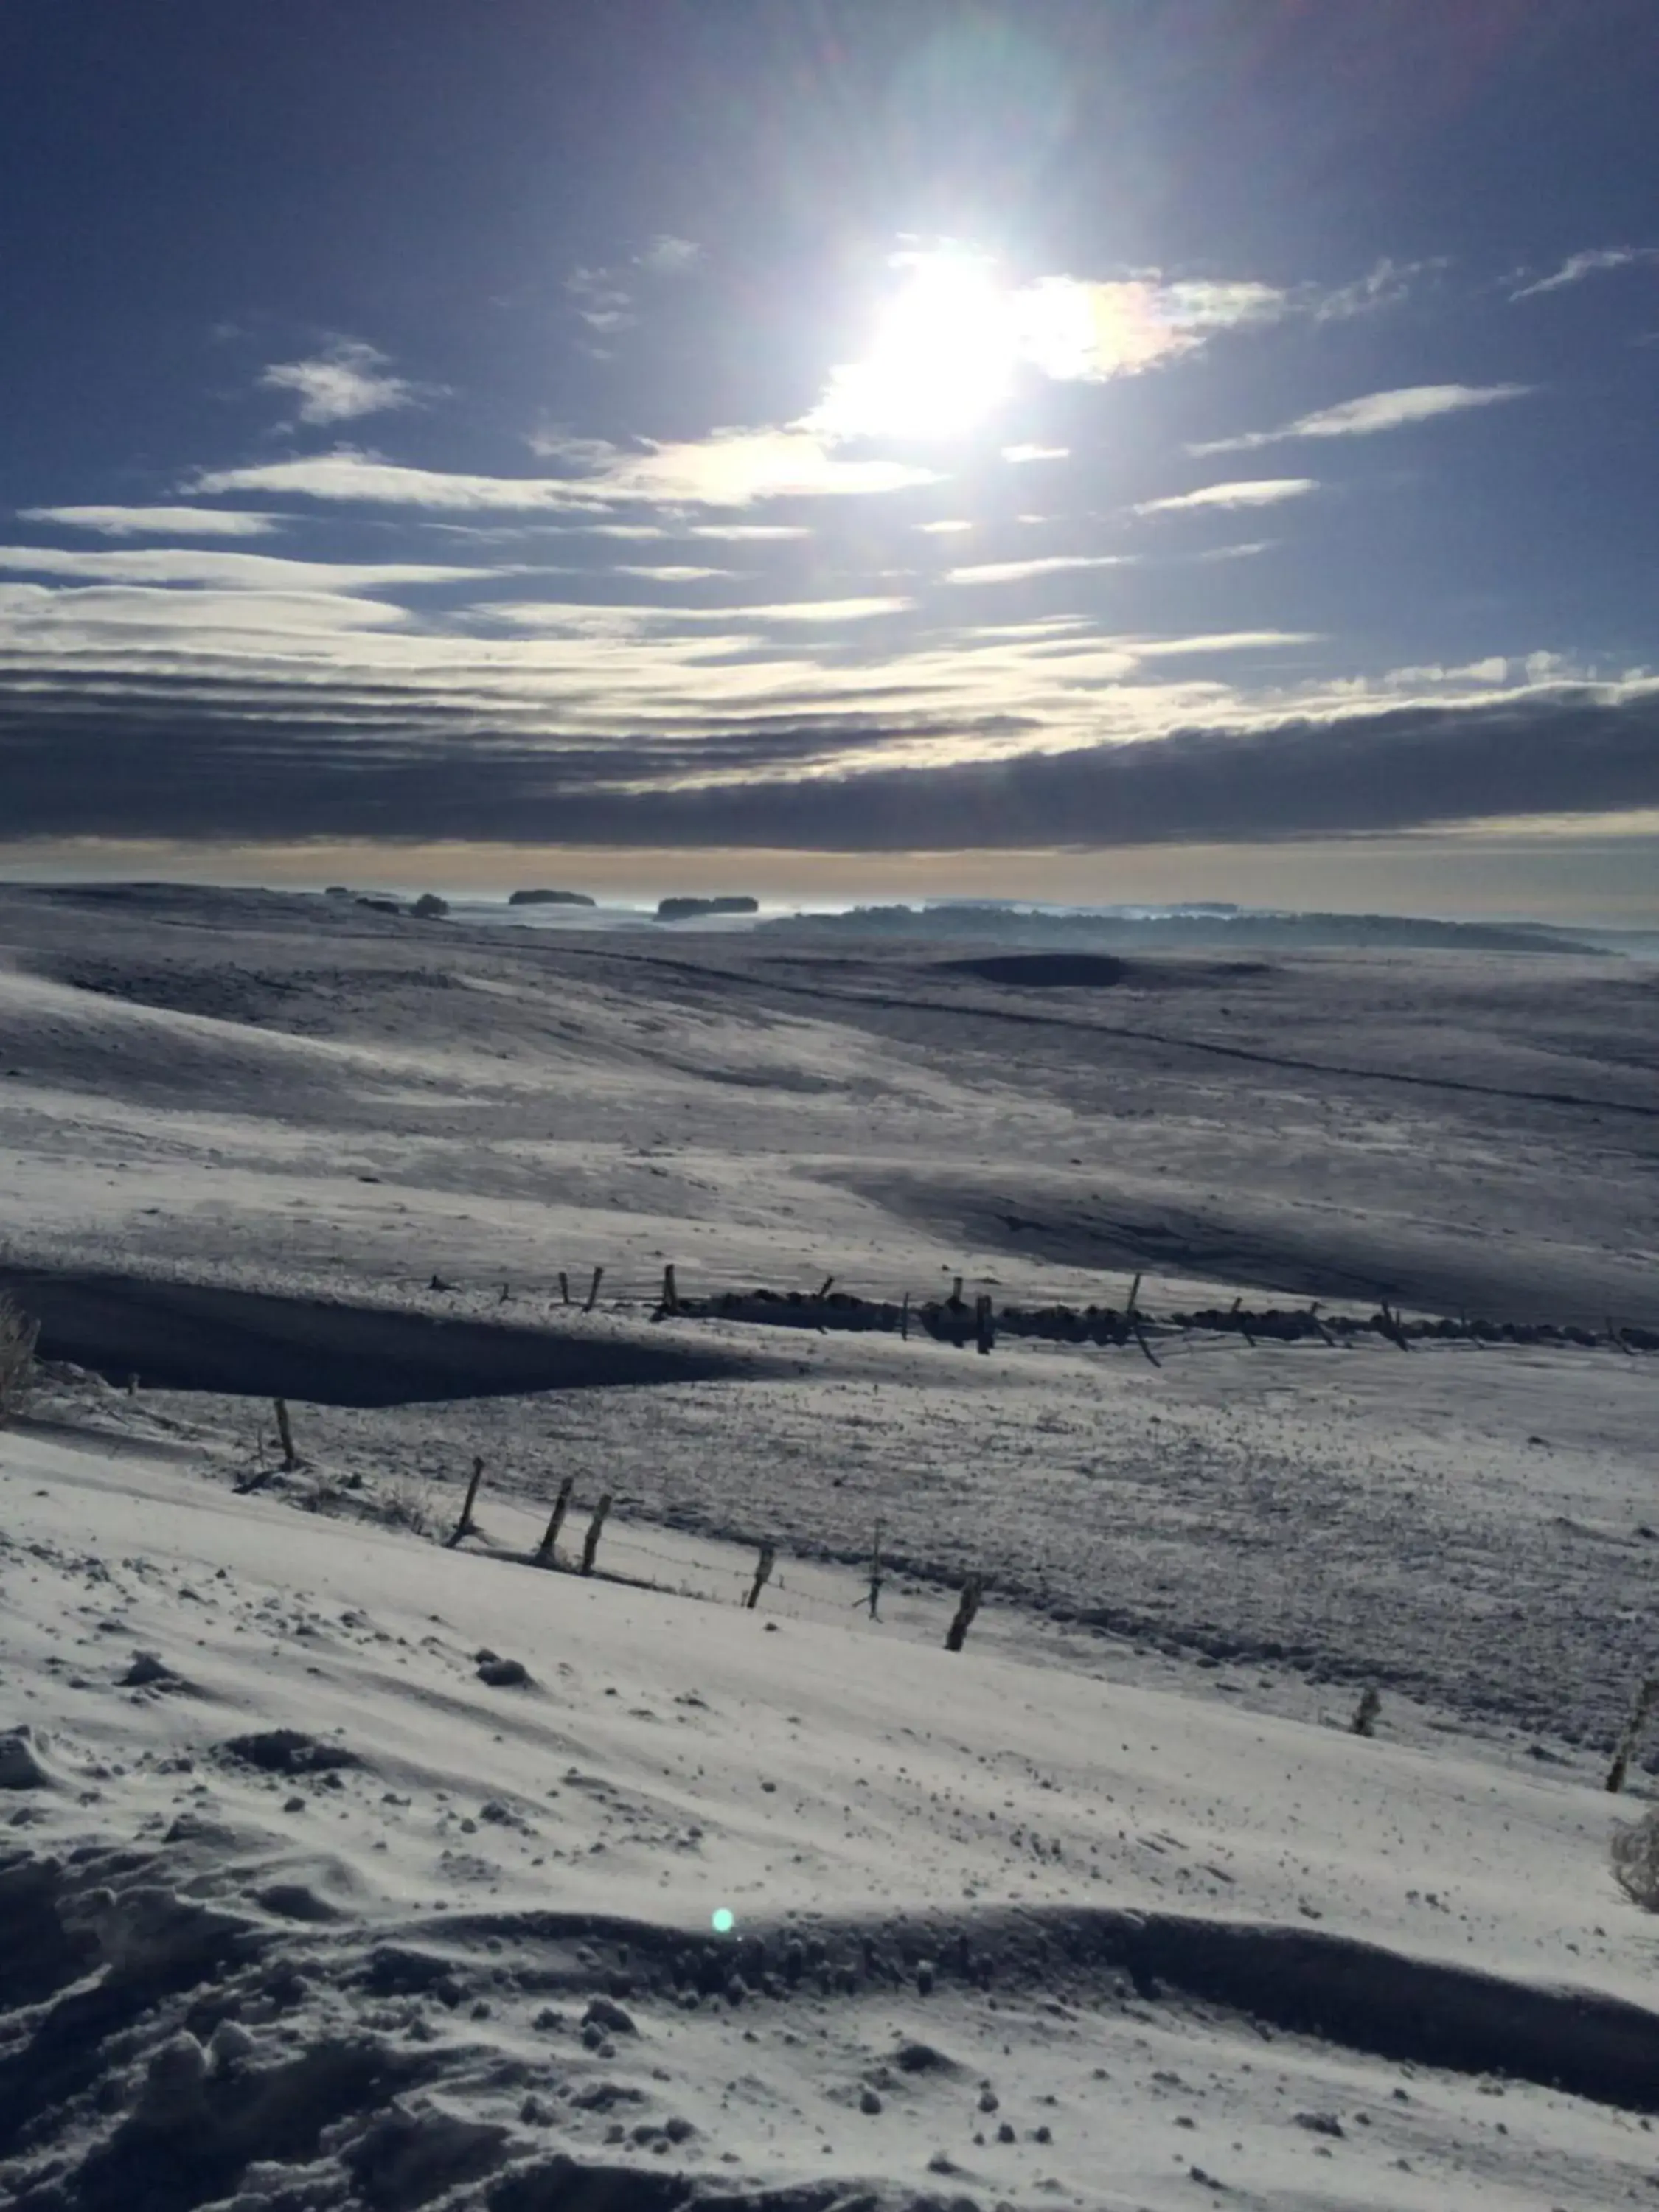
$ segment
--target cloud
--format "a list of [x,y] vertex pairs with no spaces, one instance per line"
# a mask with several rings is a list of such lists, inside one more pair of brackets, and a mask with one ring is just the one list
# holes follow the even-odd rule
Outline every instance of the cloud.
[[[734,620],[773,623],[862,622],[908,611],[915,603],[906,597],[889,596],[853,597],[814,602],[779,603],[768,605],[741,607],[727,611]],[[712,611],[714,618],[725,618],[716,611]]]
[[[725,626],[740,635],[744,627],[857,623],[908,612],[915,602],[906,597],[890,595],[712,607],[597,607],[589,604],[511,601],[492,604],[488,612],[501,620],[527,628],[592,627],[605,630],[683,630],[688,626]],[[713,578],[723,572],[696,572]]]
[[1157,361],[1195,350],[1218,332],[1258,326],[1278,320],[1286,311],[1289,297],[1281,289],[1250,280],[1164,282],[1157,274],[1125,281],[1079,282],[1066,277],[1045,279],[1035,289],[1033,358],[1056,376],[1075,375],[1097,380],[1141,369]]
[[140,536],[257,537],[271,534],[282,526],[282,519],[264,513],[181,506],[108,506],[46,507],[19,510],[21,520],[57,525],[116,538]]
[[1187,451],[1194,457],[1249,450],[1292,439],[1367,435],[1528,395],[1534,387],[1509,383],[1482,387],[1454,384],[1407,387],[1370,394],[1299,418],[1279,428],[1188,446]]
[[215,550],[152,548],[87,550],[0,545],[0,570],[97,583],[133,583],[162,586],[203,586],[224,590],[313,590],[327,592],[466,581],[493,572],[471,568],[410,563],[356,564],[315,562]]
[[565,278],[565,291],[577,303],[576,311],[581,320],[599,334],[609,336],[631,326],[636,322],[632,294],[611,270],[578,266]]
[[711,580],[723,580],[732,572],[710,567],[684,564],[617,564],[609,573],[661,581],[684,582]]
[[693,268],[702,259],[702,247],[695,242],[670,234],[660,234],[635,258],[635,265],[654,276],[678,276]]
[[403,466],[345,447],[326,455],[201,472],[189,485],[197,493],[263,491],[313,499],[434,508],[572,512],[631,503],[739,507],[774,498],[858,495],[884,493],[943,481],[937,471],[889,459],[840,458],[825,438],[797,428],[716,430],[704,439],[644,446],[635,452],[595,441],[544,441],[550,457],[569,460],[579,472],[558,477],[520,478],[448,473]]
[[1050,556],[1022,561],[975,564],[946,570],[942,580],[949,585],[969,586],[989,585],[1021,580],[1060,572],[1136,565],[1136,556],[1129,555],[1076,556]]
[[598,337],[607,337],[635,326],[640,321],[634,284],[635,273],[651,279],[667,279],[684,276],[702,260],[702,248],[693,241],[669,234],[659,234],[621,266],[576,266],[564,279],[564,290],[575,303],[576,314]]
[[696,538],[714,538],[741,542],[757,542],[797,540],[811,538],[812,532],[806,526],[722,523],[690,526],[686,534]]
[[1175,638],[1129,641],[1138,659],[1149,659],[1273,650],[1288,647],[1300,647],[1319,642],[1317,633],[1262,630],[1208,634]]
[[1248,480],[1214,484],[1184,494],[1140,502],[1131,510],[1140,516],[1203,510],[1224,510],[1273,504],[1303,496],[1318,489],[1316,479],[1297,478]]
[[187,591],[158,585],[84,584],[68,589],[34,583],[0,584],[0,634],[9,648],[44,647],[50,656],[38,705],[46,714],[52,684],[88,686],[94,683],[87,656],[106,649],[125,666],[131,654],[155,652],[188,657],[204,648],[229,654],[236,663],[248,655],[279,654],[291,679],[285,695],[291,709],[301,704],[297,684],[304,656],[315,649],[327,655],[347,634],[414,626],[410,611],[397,604],[297,580],[290,590],[203,585]]
[[1174,557],[1202,563],[1222,562],[1254,557],[1272,550],[1279,540],[1257,540],[1211,548]]
[[387,357],[369,344],[341,337],[319,354],[306,359],[268,365],[258,380],[264,388],[295,393],[301,398],[297,418],[307,424],[325,425],[414,405],[435,388],[418,386],[390,373]]
[[1001,449],[1001,459],[1011,465],[1017,465],[1062,460],[1069,458],[1070,448],[1028,443],[1006,446]]
[[1218,333],[1272,324],[1290,311],[1290,295],[1280,288],[1249,280],[1166,282],[1156,270],[1121,280],[1081,280],[1067,276],[1046,276],[1015,296],[1020,356],[1056,380],[1103,381],[1138,372],[1196,351]]
[[1635,247],[1626,246],[1580,252],[1569,257],[1553,274],[1526,284],[1509,295],[1512,302],[1568,288],[1595,274],[1609,272],[1632,266],[1659,264],[1659,247],[1649,246]]
[[[445,664],[445,682],[434,683],[423,641],[394,633],[349,641],[358,663],[299,690],[270,661],[118,664],[75,636],[76,680],[42,693],[42,661],[22,659],[11,627],[0,672],[0,757],[12,836],[431,837],[599,845],[750,846],[872,852],[1248,842],[1390,832],[1511,816],[1607,815],[1659,805],[1659,683],[1527,688],[1469,697],[1244,702],[1219,686],[1154,686],[1093,696],[1097,728],[1060,744],[1017,712],[953,709],[862,677],[866,689],[789,703],[787,693],[749,694],[744,668],[716,672],[735,689],[678,712],[666,691],[613,699],[606,726],[584,730],[577,714],[583,695],[639,665],[638,639],[502,641],[495,656]],[[551,698],[526,682],[548,653],[565,672]],[[517,643],[515,687],[501,672]]]
[[1413,290],[1419,279],[1439,274],[1449,265],[1444,257],[1401,264],[1384,256],[1364,276],[1329,290],[1310,294],[1309,307],[1315,322],[1344,320],[1401,305]]

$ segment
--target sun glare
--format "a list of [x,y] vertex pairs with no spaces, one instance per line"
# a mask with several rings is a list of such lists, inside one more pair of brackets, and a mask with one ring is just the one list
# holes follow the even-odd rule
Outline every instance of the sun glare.
[[902,256],[903,281],[880,318],[870,350],[862,360],[836,368],[823,401],[807,420],[808,427],[832,436],[954,437],[969,429],[991,413],[1008,391],[1019,349],[1017,305],[984,259],[964,253],[942,251]]

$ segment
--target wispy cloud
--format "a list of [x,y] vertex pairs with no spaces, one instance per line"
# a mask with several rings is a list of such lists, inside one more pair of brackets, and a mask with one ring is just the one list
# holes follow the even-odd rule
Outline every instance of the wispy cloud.
[[670,234],[659,234],[635,258],[635,264],[648,273],[656,276],[676,276],[686,273],[702,259],[702,248],[696,242]]
[[270,535],[282,526],[283,518],[259,512],[183,506],[106,506],[38,507],[20,511],[20,519],[82,530],[115,538],[143,536],[245,538]]
[[1402,305],[1424,279],[1437,276],[1449,265],[1443,257],[1401,264],[1384,256],[1365,276],[1340,286],[1310,294],[1308,307],[1316,322],[1346,320]]
[[945,572],[944,583],[958,586],[982,586],[1022,580],[1057,573],[1135,565],[1136,556],[1129,555],[1082,556],[1075,555],[962,566]]
[[599,337],[611,337],[639,323],[636,279],[670,279],[684,276],[697,265],[702,258],[702,248],[694,241],[670,234],[659,234],[623,264],[609,266],[578,265],[568,273],[563,285],[580,319]]
[[348,448],[330,454],[203,472],[189,486],[196,493],[263,491],[313,499],[446,509],[576,511],[633,503],[740,507],[774,498],[848,495],[884,493],[943,480],[937,471],[887,459],[844,459],[823,436],[796,428],[717,430],[703,439],[653,445],[633,452],[595,441],[543,442],[550,457],[568,459],[580,472],[556,477],[516,478],[442,472],[409,467]]
[[1265,506],[1301,497],[1319,489],[1316,479],[1299,478],[1246,480],[1213,484],[1186,493],[1138,503],[1131,511],[1141,516],[1206,510],[1223,510]]
[[1206,634],[1159,639],[1128,640],[1137,657],[1145,659],[1249,653],[1310,645],[1321,641],[1316,633],[1270,629]]
[[1569,288],[1592,276],[1638,265],[1659,265],[1659,246],[1622,246],[1584,251],[1571,255],[1553,273],[1521,286],[1509,295],[1512,302]]
[[347,563],[300,560],[236,551],[162,547],[84,550],[0,545],[0,571],[57,577],[94,583],[133,583],[173,586],[204,586],[222,589],[350,591],[465,581],[486,574],[510,572],[419,563]]
[[414,405],[434,392],[434,388],[420,386],[391,373],[388,358],[375,348],[360,341],[340,337],[313,357],[268,365],[258,380],[264,388],[298,395],[298,420],[311,425],[327,425]]
[[1019,295],[1018,305],[1023,330],[1022,352],[1038,369],[1060,380],[1104,381],[1193,353],[1219,333],[1263,325],[1281,319],[1290,309],[1290,295],[1281,288],[1250,280],[1165,280],[1155,270],[1126,279],[1089,280],[1061,276],[1042,278]]
[[1293,439],[1368,435],[1529,395],[1534,387],[1511,383],[1482,386],[1453,384],[1405,387],[1367,395],[1301,417],[1276,428],[1189,445],[1186,450],[1194,457],[1249,450]]
[[709,567],[684,564],[617,564],[609,573],[653,580],[672,582],[687,582],[724,579],[733,572]]
[[565,291],[575,303],[575,311],[582,321],[597,334],[608,337],[633,325],[636,322],[632,293],[612,270],[577,266],[565,278]]
[[906,613],[915,603],[907,597],[887,595],[710,607],[622,607],[577,602],[499,601],[472,611],[519,628],[618,635],[720,627],[739,639],[746,628],[860,623]]
[[738,542],[758,542],[800,540],[812,536],[811,529],[804,525],[748,524],[719,523],[690,526],[686,534],[696,538],[723,539]]

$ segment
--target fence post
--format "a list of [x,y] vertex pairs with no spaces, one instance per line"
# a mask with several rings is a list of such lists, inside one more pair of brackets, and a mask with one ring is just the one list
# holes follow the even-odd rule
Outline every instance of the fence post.
[[591,1313],[593,1310],[599,1293],[605,1270],[602,1265],[595,1267],[588,1295],[583,1308],[584,1313]]
[[581,1575],[587,1576],[592,1572],[602,1532],[612,1503],[611,1492],[602,1494],[596,1508],[585,1538],[580,1569]]
[[900,1322],[900,1332],[902,1340],[908,1342],[910,1296],[907,1289],[903,1294],[901,1309]]
[[982,1577],[976,1574],[970,1574],[963,1583],[957,1610],[948,1632],[945,1647],[948,1652],[961,1652],[968,1631],[978,1612],[982,1594]]
[[1140,1272],[1136,1273],[1130,1290],[1126,1311],[1127,1316],[1133,1316],[1135,1312],[1139,1293],[1143,1278]]
[[878,1605],[882,1580],[882,1558],[881,1547],[883,1523],[878,1518],[875,1524],[869,1578],[868,1607],[869,1617],[873,1622],[878,1619]]
[[988,1293],[981,1293],[975,1301],[975,1326],[977,1350],[982,1355],[989,1356],[994,1340],[992,1300]]
[[775,1561],[775,1547],[768,1542],[760,1547],[754,1578],[744,1601],[744,1609],[753,1610],[757,1608],[761,1591],[771,1575]]
[[485,1462],[482,1457],[475,1457],[471,1474],[460,1516],[454,1531],[447,1540],[447,1548],[453,1548],[468,1534],[474,1532],[472,1510],[483,1474]]
[[285,1399],[276,1398],[274,1401],[276,1425],[283,1454],[284,1470],[292,1471],[297,1468],[299,1462],[294,1441],[289,1409]]
[[556,1545],[568,1511],[574,1481],[574,1476],[567,1475],[562,1481],[546,1529],[535,1557],[535,1563],[540,1565],[551,1565],[554,1561]]
[[566,1305],[571,1304],[568,1274],[565,1270],[560,1270],[557,1277],[562,1303]]
[[1619,1794],[1623,1789],[1629,1764],[1634,1755],[1643,1730],[1659,1698],[1659,1677],[1650,1677],[1642,1683],[1632,1712],[1618,1742],[1605,1786],[1608,1794]]
[[674,1263],[670,1263],[665,1266],[661,1303],[664,1312],[676,1315],[679,1310]]

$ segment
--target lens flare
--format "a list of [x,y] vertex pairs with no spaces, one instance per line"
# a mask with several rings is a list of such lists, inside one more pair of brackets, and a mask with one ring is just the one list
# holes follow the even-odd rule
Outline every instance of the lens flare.
[[731,1933],[735,1926],[735,1914],[728,1908],[721,1907],[714,1911],[711,1916],[711,1925],[715,1933],[724,1935]]

